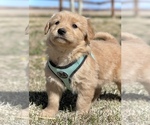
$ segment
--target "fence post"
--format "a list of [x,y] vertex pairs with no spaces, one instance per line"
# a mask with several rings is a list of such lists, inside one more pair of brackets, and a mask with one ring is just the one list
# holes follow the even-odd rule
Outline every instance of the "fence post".
[[70,6],[71,12],[75,12],[75,9],[74,0],[70,0]]
[[59,0],[59,11],[62,11],[63,7],[62,6],[63,0]]
[[79,0],[78,3],[79,6],[78,11],[79,14],[82,15],[83,1],[81,0]]
[[138,0],[134,0],[134,16],[138,16]]
[[114,2],[114,0],[111,0],[111,16],[114,17],[115,15]]

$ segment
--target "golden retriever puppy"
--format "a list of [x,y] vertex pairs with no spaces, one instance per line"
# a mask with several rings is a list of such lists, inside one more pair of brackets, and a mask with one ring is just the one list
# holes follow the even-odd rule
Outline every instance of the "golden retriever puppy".
[[136,36],[132,34],[128,33],[122,33],[121,38],[122,36],[122,52],[121,50],[122,58],[122,78],[122,84],[127,83],[131,83],[138,82],[144,85],[146,90],[147,90],[150,95],[150,46],[146,44],[143,40]]
[[[90,23],[89,19],[86,18],[77,14],[65,11],[63,11],[53,15],[48,22],[45,27],[45,34],[49,33],[47,40],[47,53],[49,58],[45,70],[47,84],[46,85],[48,97],[48,104],[47,108],[42,111],[42,117],[53,117],[57,113],[59,106],[59,102],[61,98],[62,94],[66,89],[70,89],[73,92],[77,93],[78,95],[76,106],[77,111],[82,114],[88,112],[93,101],[99,97],[101,90],[102,85],[109,82],[114,82],[118,85],[120,92],[121,90],[120,67],[121,63],[120,46],[117,42],[114,37],[109,34],[105,33],[99,33],[95,35],[92,27]],[[72,74],[66,73],[66,68],[74,67],[76,65],[80,65],[75,68],[71,69]],[[63,77],[62,79],[58,77]],[[64,69],[64,71],[61,70]]]

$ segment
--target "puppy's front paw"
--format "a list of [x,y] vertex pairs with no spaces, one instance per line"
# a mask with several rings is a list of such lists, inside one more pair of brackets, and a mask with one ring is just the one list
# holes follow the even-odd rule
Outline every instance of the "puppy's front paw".
[[57,114],[53,111],[46,108],[47,109],[42,110],[40,114],[40,118],[45,119],[55,119],[55,114]]

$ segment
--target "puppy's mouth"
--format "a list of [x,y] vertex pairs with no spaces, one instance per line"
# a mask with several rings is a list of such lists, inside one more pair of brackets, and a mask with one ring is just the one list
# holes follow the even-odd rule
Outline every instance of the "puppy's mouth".
[[71,42],[64,37],[60,36],[56,36],[55,39],[60,42],[63,43],[67,43],[65,42],[69,43]]

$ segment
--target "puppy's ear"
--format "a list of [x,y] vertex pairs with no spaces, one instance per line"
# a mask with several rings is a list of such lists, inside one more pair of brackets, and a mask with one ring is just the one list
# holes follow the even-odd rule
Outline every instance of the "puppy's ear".
[[56,14],[53,14],[50,19],[45,26],[44,31],[45,36],[48,32],[50,28],[51,23],[50,25],[50,23],[52,19]]
[[50,22],[47,22],[46,26],[45,24],[44,32],[45,36],[47,34],[50,28]]
[[87,44],[90,44],[90,39],[91,41],[94,37],[95,33],[94,34],[94,29],[93,29],[91,24],[90,19],[87,19],[87,25],[88,29],[87,27],[87,33],[85,37],[85,42],[86,40]]

